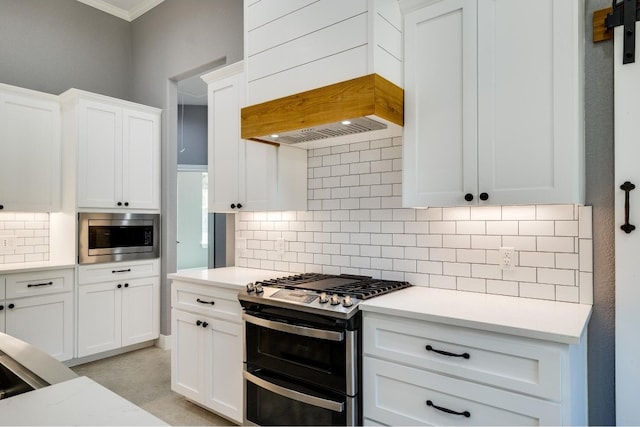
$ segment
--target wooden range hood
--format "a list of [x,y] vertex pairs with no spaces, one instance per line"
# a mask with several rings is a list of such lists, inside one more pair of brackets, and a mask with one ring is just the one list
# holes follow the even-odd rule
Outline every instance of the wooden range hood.
[[303,148],[309,148],[397,136],[402,135],[404,90],[377,74],[372,74],[255,105],[241,108],[241,138],[271,144],[294,144]]

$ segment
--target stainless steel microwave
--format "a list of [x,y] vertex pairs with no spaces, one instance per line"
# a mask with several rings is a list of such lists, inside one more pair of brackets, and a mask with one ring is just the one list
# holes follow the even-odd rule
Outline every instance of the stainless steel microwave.
[[160,240],[159,236],[160,220],[160,214],[116,213],[78,213],[78,264],[84,264],[158,258],[160,254]]

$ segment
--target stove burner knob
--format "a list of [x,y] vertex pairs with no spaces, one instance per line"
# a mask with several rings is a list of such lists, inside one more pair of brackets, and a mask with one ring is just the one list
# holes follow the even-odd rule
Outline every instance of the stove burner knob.
[[325,303],[329,302],[329,298],[326,293],[327,292],[322,292],[319,297],[319,303],[321,304],[325,304]]
[[348,295],[343,298],[342,305],[345,307],[351,307],[353,304],[353,302],[350,296]]
[[333,305],[339,305],[340,303],[340,299],[338,295],[337,294],[333,294],[330,298],[330,304]]
[[247,293],[251,293],[255,291],[255,286],[253,282],[251,282],[246,285],[246,289]]
[[256,286],[255,284],[255,290],[256,294],[264,293],[263,292],[263,288],[261,284],[257,284]]

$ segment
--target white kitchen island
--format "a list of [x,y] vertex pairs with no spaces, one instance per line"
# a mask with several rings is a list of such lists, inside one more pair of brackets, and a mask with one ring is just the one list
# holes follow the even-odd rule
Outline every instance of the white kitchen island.
[[28,426],[43,425],[49,425],[56,426],[60,425],[107,426],[163,426],[167,424],[158,418],[95,382],[87,377],[80,377],[12,397],[8,399],[0,400],[0,425]]

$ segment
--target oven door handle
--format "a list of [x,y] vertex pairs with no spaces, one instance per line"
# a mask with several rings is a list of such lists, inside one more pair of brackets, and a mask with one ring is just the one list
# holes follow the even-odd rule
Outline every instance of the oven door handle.
[[292,399],[307,404],[340,413],[344,411],[344,403],[309,395],[274,384],[246,371],[243,371],[243,375],[244,379],[262,388],[287,398]]
[[342,332],[324,330],[313,328],[293,325],[261,318],[244,313],[242,317],[247,322],[258,326],[283,332],[303,336],[340,342],[344,340],[344,333]]

